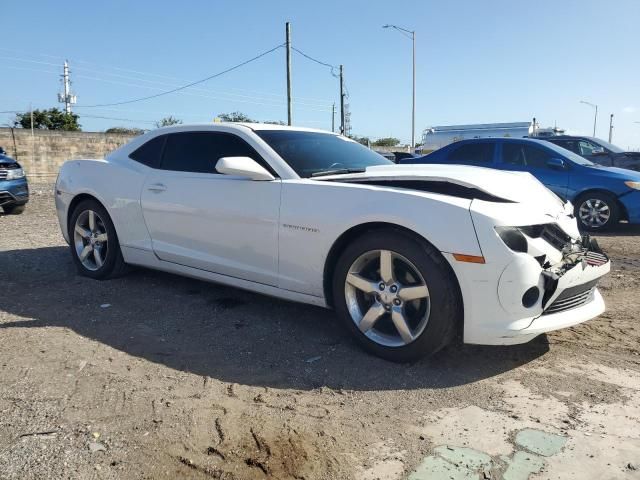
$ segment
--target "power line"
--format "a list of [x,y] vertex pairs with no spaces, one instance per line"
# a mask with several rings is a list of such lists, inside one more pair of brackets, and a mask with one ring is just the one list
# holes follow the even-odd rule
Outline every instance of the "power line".
[[308,59],[314,62],[323,66],[329,67],[331,71],[331,74],[335,77],[339,76],[335,74],[334,70],[338,68],[338,67],[319,60],[313,57],[294,47],[291,49]]
[[[182,78],[154,73],[106,65],[75,59],[71,57],[70,59],[74,65],[74,70],[83,70],[95,73],[149,83],[154,83],[167,86],[173,86],[169,83],[160,81],[125,75],[104,71],[104,69],[112,69],[136,74],[144,76],[158,77],[185,83],[186,79]],[[27,58],[23,58],[0,56],[3,59],[59,67],[59,64],[35,60]],[[269,96],[281,98],[285,97],[279,93],[265,92],[231,87],[230,89],[235,91],[256,94],[260,96]],[[27,55],[36,56],[38,55],[50,58],[63,58],[56,56],[42,53],[32,54],[26,52],[0,47],[0,51],[7,51]],[[306,100],[315,103],[319,103],[323,105],[331,103],[328,100],[309,97],[294,97],[299,100]],[[234,96],[259,99],[259,97],[239,94],[230,92],[215,91],[209,90],[211,92]],[[101,70],[76,65],[81,63],[98,66]],[[30,70],[26,68],[14,66],[7,66],[11,68],[25,70]],[[32,70],[47,73],[58,74],[58,72],[50,72],[42,70]],[[196,90],[206,91],[206,89],[198,89]]]
[[223,75],[259,59],[273,52],[278,49],[283,47],[284,44],[280,44],[250,59],[217,73],[200,80],[195,81],[183,86],[175,88],[171,90],[148,96],[124,101],[103,104],[87,105],[78,105],[77,108],[90,108],[121,105],[143,101],[174,93],[205,82]]

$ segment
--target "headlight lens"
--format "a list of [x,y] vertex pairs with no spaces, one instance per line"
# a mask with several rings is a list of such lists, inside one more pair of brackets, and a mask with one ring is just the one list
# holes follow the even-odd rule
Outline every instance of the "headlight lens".
[[7,170],[7,174],[6,179],[8,180],[12,180],[21,178],[25,177],[24,169],[20,168],[16,168],[18,169],[13,169]]
[[636,181],[624,181],[625,185],[633,189],[640,190],[640,182]]
[[512,250],[518,252],[527,253],[528,249],[528,243],[526,238],[523,234],[518,228],[514,227],[495,227],[495,229],[501,239],[505,244],[508,247]]

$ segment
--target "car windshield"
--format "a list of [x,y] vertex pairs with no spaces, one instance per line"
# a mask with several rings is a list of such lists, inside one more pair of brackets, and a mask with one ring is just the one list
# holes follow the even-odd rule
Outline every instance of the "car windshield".
[[577,164],[585,166],[597,166],[596,164],[582,157],[567,149],[561,147],[553,143],[545,143],[545,146],[565,157]]
[[257,130],[256,133],[280,155],[283,159],[300,177],[305,178],[333,173],[346,173],[363,170],[370,166],[383,165],[394,165],[394,163],[362,145],[348,138],[328,133],[287,130]]
[[600,139],[595,138],[591,140],[595,143],[601,146],[606,150],[608,150],[614,153],[622,153],[625,151],[619,147],[608,142]]

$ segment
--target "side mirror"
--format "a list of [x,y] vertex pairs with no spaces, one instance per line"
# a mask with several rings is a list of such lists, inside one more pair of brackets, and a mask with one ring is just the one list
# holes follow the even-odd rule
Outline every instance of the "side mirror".
[[244,177],[256,181],[267,181],[274,180],[275,177],[250,157],[242,157],[223,157],[218,160],[215,167],[217,172],[221,174]]
[[565,161],[559,158],[550,158],[546,163],[549,168],[557,170],[566,170],[566,166]]

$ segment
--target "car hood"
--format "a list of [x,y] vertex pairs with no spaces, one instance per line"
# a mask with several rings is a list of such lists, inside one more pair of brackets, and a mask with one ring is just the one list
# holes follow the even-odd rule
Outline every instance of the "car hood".
[[513,202],[527,204],[535,204],[547,211],[557,212],[565,207],[563,201],[547,188],[531,174],[527,172],[504,171],[488,168],[457,165],[425,164],[396,165],[368,167],[365,172],[321,177],[317,180],[343,181],[353,183],[389,182],[389,186],[393,187],[392,181],[406,181],[445,182],[481,191],[489,195]]
[[585,165],[582,167],[589,169],[589,171],[594,173],[596,172],[600,175],[615,179],[636,181],[640,181],[640,172],[635,171],[627,169],[615,167],[609,167],[595,164],[596,165]]

